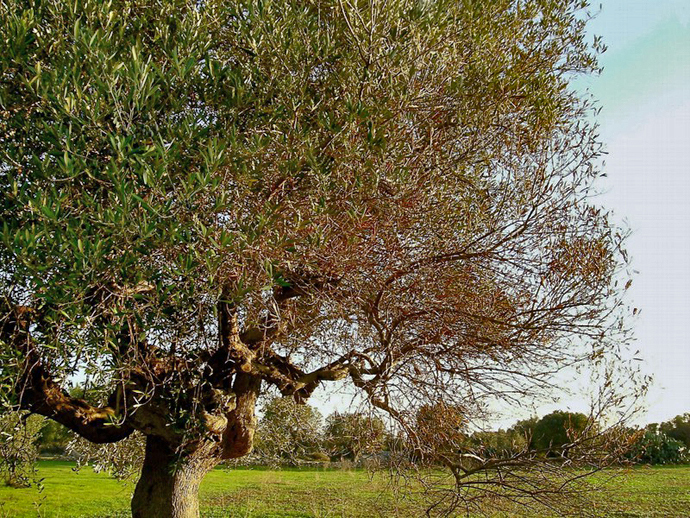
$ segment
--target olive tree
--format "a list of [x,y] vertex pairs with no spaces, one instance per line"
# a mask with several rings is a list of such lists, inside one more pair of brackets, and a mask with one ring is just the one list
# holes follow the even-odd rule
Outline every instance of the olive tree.
[[40,432],[45,420],[42,416],[31,415],[26,412],[11,411],[0,414],[0,479],[9,486],[17,488],[31,486],[32,481],[35,477],[35,463],[38,458],[38,449],[37,444]]
[[[302,403],[326,382],[348,383],[378,410],[389,413],[412,438],[419,408],[461,408],[464,420],[474,418],[491,400],[532,399],[547,389],[554,373],[565,367],[616,358],[623,311],[617,280],[623,234],[592,201],[600,151],[590,104],[568,85],[575,75],[595,71],[599,44],[585,41],[586,1],[397,0],[366,2],[346,0],[209,0],[107,1],[6,0],[0,6],[0,297],[1,389],[4,404],[48,416],[93,443],[117,443],[137,431],[146,437],[145,458],[131,504],[134,516],[198,516],[198,483],[216,463],[246,455],[252,448],[257,397],[264,386]],[[97,403],[70,396],[64,387],[76,375],[105,390]],[[459,491],[473,479],[445,455]]]
[[262,408],[262,416],[257,429],[255,441],[255,453],[259,461],[270,465],[277,464],[298,465],[302,462],[310,459],[320,452],[322,434],[321,430],[322,418],[319,412],[308,404],[298,404],[290,399],[276,397],[266,401]]
[[387,436],[385,424],[381,418],[359,412],[349,413],[334,412],[327,418],[324,432],[326,445],[331,455],[350,460],[357,463],[363,455],[380,453],[383,449]]

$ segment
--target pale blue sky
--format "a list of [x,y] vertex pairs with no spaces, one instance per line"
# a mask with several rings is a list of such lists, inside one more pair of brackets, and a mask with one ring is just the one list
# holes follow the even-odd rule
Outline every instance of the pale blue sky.
[[642,311],[635,325],[637,340],[636,345],[645,361],[645,370],[656,378],[648,398],[648,413],[644,421],[653,422],[666,420],[678,414],[690,411],[690,8],[690,0],[604,0],[601,11],[589,27],[592,33],[602,36],[609,49],[600,59],[604,69],[602,75],[583,82],[600,101],[602,111],[598,119],[601,126],[601,138],[608,145],[605,169],[608,174],[601,203],[614,210],[618,220],[626,219],[633,232],[627,247],[633,258],[633,268],[638,271],[630,292],[631,300]]

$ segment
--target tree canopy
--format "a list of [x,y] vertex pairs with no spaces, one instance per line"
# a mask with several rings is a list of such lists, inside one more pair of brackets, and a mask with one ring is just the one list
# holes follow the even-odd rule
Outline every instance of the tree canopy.
[[[270,386],[301,403],[326,382],[344,380],[410,432],[421,407],[461,408],[466,419],[479,414],[489,398],[526,399],[543,391],[559,368],[614,357],[624,329],[618,282],[623,234],[591,200],[601,152],[589,102],[568,85],[574,75],[596,71],[599,43],[585,41],[586,1],[396,0],[364,3],[345,0],[104,1],[7,0],[0,7],[0,331],[3,402],[51,417],[92,442],[116,442],[138,430],[148,437],[143,472],[133,500],[133,514],[196,515],[194,492],[203,473],[220,460],[242,456],[250,450],[255,426],[254,407],[261,388]],[[72,397],[63,388],[77,373],[104,391],[98,403]]]
[[567,445],[577,442],[577,438],[582,434],[588,431],[593,425],[588,416],[581,413],[561,411],[556,411],[544,416],[538,421],[534,425],[530,432],[531,446],[540,450],[546,451],[554,455],[559,455],[567,452]]
[[319,412],[308,404],[300,405],[289,399],[276,397],[269,400],[263,405],[262,411],[263,415],[259,423],[255,444],[256,453],[261,461],[268,464],[277,463],[292,465],[296,465],[318,453],[322,443],[322,417]]
[[659,426],[659,430],[674,439],[683,443],[688,448],[690,448],[690,413],[686,413],[684,414],[675,416],[672,420],[663,423]]
[[324,442],[331,456],[346,458],[356,463],[363,455],[380,453],[382,451],[388,435],[385,424],[380,418],[358,412],[348,413],[335,412],[326,419],[324,434]]

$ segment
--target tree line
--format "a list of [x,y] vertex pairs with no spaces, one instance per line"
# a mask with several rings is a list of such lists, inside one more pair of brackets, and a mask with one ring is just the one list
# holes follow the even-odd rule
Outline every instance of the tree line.
[[[348,466],[359,466],[365,458],[380,463],[391,462],[395,456],[416,457],[415,462],[422,460],[402,434],[393,430],[378,416],[361,412],[335,412],[324,418],[317,409],[307,404],[300,405],[289,399],[276,397],[267,400],[263,406],[253,453],[242,460],[242,464],[277,466],[302,466],[333,462],[346,462]],[[57,422],[35,415],[18,412],[7,412],[0,417],[0,472],[6,484],[18,487],[30,485],[34,474],[34,465],[39,456],[61,456],[92,464],[120,478],[134,475],[144,453],[144,439],[137,434],[130,440],[112,445],[94,445],[84,440]],[[427,440],[445,444],[445,448],[457,448],[469,456],[476,455],[485,458],[514,458],[527,449],[555,459],[567,457],[569,447],[585,434],[596,434],[599,428],[586,414],[558,410],[543,416],[518,421],[507,429],[471,432],[460,420],[449,419],[446,412],[442,421],[435,418],[434,409],[428,408],[417,415],[417,432]],[[625,428],[619,436],[628,461],[643,464],[669,464],[690,462],[690,413],[685,413],[663,423],[653,423],[641,428]],[[442,452],[443,444],[435,444]]]

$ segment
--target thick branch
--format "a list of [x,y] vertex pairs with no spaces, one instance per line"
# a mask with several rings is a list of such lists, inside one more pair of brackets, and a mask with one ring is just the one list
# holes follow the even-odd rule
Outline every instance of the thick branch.
[[233,384],[233,391],[236,396],[236,406],[227,416],[227,427],[224,432],[222,440],[223,448],[222,457],[226,459],[242,457],[251,451],[256,424],[255,409],[256,403],[261,387],[261,377],[244,373],[238,373]]
[[23,368],[17,381],[17,391],[21,408],[50,418],[62,424],[88,440],[97,443],[115,442],[125,438],[133,432],[133,428],[127,424],[118,422],[119,410],[110,406],[96,407],[79,398],[73,398],[58,385],[44,367],[29,334],[30,318],[33,312],[30,308],[11,306],[4,300],[2,306],[3,319],[0,323],[0,340],[19,352],[24,357]]
[[346,378],[353,367],[351,360],[358,354],[353,351],[322,367],[311,372],[307,373],[295,366],[286,358],[268,350],[262,356],[261,361],[252,362],[253,370],[278,388],[284,396],[293,395],[298,402],[306,401],[322,381],[336,381]]
[[117,409],[110,406],[100,407],[92,406],[82,399],[70,397],[44,370],[40,365],[34,365],[24,379],[24,384],[20,389],[20,404],[21,408],[46,416],[62,424],[84,438],[95,443],[109,443],[119,441],[129,436],[135,429],[127,422],[119,422],[121,418]]

